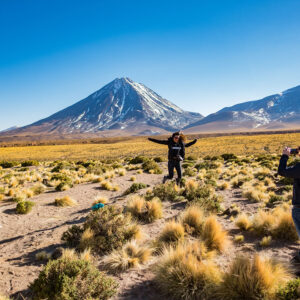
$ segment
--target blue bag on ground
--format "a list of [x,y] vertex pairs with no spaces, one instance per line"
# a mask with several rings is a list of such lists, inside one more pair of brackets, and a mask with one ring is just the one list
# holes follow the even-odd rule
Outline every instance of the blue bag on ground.
[[104,204],[102,203],[98,203],[92,206],[92,210],[95,211],[99,209],[104,207]]

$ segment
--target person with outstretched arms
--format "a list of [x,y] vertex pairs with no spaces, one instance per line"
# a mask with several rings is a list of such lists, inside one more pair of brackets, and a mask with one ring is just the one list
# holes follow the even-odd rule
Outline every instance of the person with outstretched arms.
[[191,142],[189,143],[185,143],[185,138],[183,134],[179,132],[174,132],[171,137],[166,140],[159,140],[152,138],[148,138],[148,140],[159,144],[167,145],[169,150],[168,153],[168,172],[169,172],[168,176],[164,176],[163,182],[164,182],[168,179],[172,179],[174,175],[174,168],[175,168],[178,175],[177,182],[178,183],[180,183],[182,176],[182,161],[184,160],[185,156],[185,148],[189,147],[193,145],[197,142],[197,139],[195,139]]

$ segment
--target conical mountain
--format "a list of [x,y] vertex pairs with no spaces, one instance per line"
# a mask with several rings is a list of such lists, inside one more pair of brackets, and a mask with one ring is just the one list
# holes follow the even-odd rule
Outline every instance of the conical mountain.
[[114,130],[128,131],[137,134],[149,133],[150,134],[154,132],[161,133],[159,129],[166,131],[178,130],[188,125],[201,119],[202,115],[198,113],[194,113],[185,111],[169,101],[163,98],[141,83],[137,83],[128,78],[117,78],[99,90],[90,95],[84,99],[46,118],[17,130],[20,132],[28,131],[32,133],[62,134],[85,133],[93,133],[101,131]]

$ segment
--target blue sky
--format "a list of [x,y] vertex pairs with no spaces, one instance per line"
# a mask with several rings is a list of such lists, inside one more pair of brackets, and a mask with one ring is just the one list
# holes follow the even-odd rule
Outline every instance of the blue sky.
[[187,110],[199,112],[206,115],[224,107],[248,100],[258,99],[300,84],[300,0],[239,0],[173,1],[89,0],[0,0],[0,130],[15,125],[25,125],[47,116],[80,100],[117,77],[127,76],[136,81],[143,83],[161,95]]

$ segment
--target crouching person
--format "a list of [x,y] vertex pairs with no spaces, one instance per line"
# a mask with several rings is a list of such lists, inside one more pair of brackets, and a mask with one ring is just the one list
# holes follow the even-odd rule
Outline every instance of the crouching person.
[[[300,147],[296,149],[292,149],[287,147],[283,150],[278,169],[278,174],[284,177],[293,178],[294,180],[293,187],[292,212],[292,216],[299,238],[300,236],[300,163],[298,163],[292,167],[287,167],[287,163],[290,155],[293,154],[299,156],[300,151]],[[294,262],[300,263],[300,250],[293,259]]]

